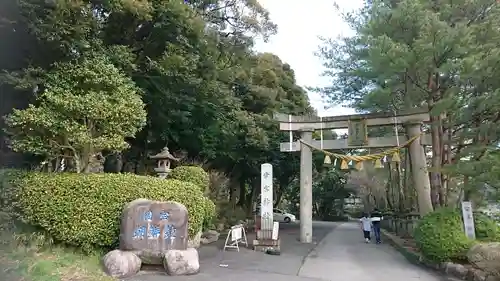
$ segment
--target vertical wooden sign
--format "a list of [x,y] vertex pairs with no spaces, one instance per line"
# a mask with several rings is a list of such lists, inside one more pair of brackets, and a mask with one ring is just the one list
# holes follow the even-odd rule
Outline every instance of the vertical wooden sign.
[[351,146],[364,146],[368,145],[368,141],[367,124],[366,119],[360,119],[356,120],[349,120],[348,123],[348,145]]

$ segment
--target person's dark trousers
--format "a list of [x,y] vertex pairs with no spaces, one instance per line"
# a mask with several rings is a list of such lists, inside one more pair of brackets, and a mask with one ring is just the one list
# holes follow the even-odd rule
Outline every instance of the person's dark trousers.
[[380,222],[373,222],[373,230],[375,238],[377,243],[381,243],[380,228]]
[[364,235],[364,238],[370,240],[371,239],[370,232],[371,231],[363,231]]

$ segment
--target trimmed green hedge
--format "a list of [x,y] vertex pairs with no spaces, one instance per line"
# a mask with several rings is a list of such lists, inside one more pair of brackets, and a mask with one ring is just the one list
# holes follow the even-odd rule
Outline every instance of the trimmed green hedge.
[[64,173],[58,174],[36,173],[29,173],[13,182],[18,188],[19,202],[22,208],[24,218],[31,224],[42,227],[56,240],[87,249],[97,247],[111,247],[118,242],[121,212],[126,204],[138,198],[163,201],[176,201],[185,205],[189,212],[189,236],[193,238],[201,228],[210,212],[207,207],[206,200],[198,186],[193,184],[172,179],[167,180],[154,177],[148,177],[131,174],[82,174]]
[[462,219],[459,212],[455,210],[443,208],[435,211],[423,217],[419,222],[415,230],[414,235],[415,240],[423,255],[432,261],[441,262],[464,259],[466,253],[473,241],[467,238],[464,232],[463,227]]
[[[464,232],[462,217],[460,211],[455,209],[443,208],[435,211],[427,215],[420,220],[415,230],[414,235],[415,240],[423,255],[430,260],[439,262],[450,261],[464,260],[467,250],[476,242],[467,238]],[[474,219],[475,223],[476,239],[480,241],[500,241],[500,228],[496,221],[481,213],[474,213]]]
[[[196,166],[179,166],[174,168],[169,175],[169,178],[191,183],[199,186],[200,190],[204,193],[208,190],[210,182],[209,174],[200,167]],[[214,203],[209,198],[205,197],[203,207],[205,211],[205,215],[203,223],[203,229],[207,229],[211,227],[216,213],[216,207]]]
[[209,186],[210,182],[208,173],[204,171],[201,167],[195,166],[180,166],[173,169],[170,173],[168,177],[172,179],[176,179],[181,181],[188,182],[195,184],[199,186],[202,192],[205,192]]
[[12,169],[0,169],[0,231],[13,230],[22,220],[22,213],[21,208],[17,199],[17,188],[13,182],[13,180],[24,177],[25,173],[21,171]]

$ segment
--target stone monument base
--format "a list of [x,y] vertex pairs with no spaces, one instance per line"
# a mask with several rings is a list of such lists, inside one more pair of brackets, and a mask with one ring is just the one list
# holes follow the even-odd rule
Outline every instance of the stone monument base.
[[280,252],[280,239],[275,240],[269,239],[263,239],[257,240],[257,239],[253,241],[253,247],[255,251],[258,251],[265,252],[269,249]]
[[[162,263],[164,268],[168,275],[174,276],[185,275],[193,275],[199,273],[200,269],[199,257],[197,249],[193,248],[189,248],[185,250],[168,250],[161,254]],[[103,265],[106,273],[111,276],[117,278],[123,278],[130,277],[137,274],[140,270],[142,264],[148,264],[141,260],[141,258],[132,251],[113,250],[104,256],[103,261]]]
[[141,267],[141,259],[136,255],[132,252],[128,251],[114,250],[108,253],[104,256],[102,261],[105,272],[110,276],[117,278],[125,278],[130,277],[138,273]]
[[168,275],[174,276],[185,275],[193,275],[199,273],[200,268],[199,259],[199,255],[197,249],[193,248],[189,248],[185,250],[170,250],[166,251],[163,255],[163,261],[164,267]]

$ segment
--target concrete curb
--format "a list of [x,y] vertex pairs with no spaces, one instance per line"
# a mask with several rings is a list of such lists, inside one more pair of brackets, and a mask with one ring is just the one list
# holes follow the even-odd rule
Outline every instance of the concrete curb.
[[490,281],[491,279],[487,278],[486,274],[482,271],[474,268],[468,268],[463,265],[450,262],[446,262],[438,264],[431,262],[427,260],[420,254],[405,247],[402,242],[400,238],[383,229],[382,228],[381,233],[385,241],[386,241],[405,257],[408,261],[414,264],[435,270],[455,280],[476,281]]

